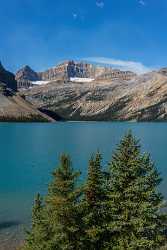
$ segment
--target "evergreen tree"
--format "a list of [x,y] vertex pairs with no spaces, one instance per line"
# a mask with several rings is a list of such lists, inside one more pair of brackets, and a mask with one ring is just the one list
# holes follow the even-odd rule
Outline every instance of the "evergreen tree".
[[47,204],[47,208],[50,220],[54,234],[52,241],[53,245],[53,249],[68,250],[77,250],[82,249],[82,223],[80,204],[81,193],[82,195],[81,188],[77,188],[77,180],[80,174],[79,172],[74,172],[73,167],[72,169],[70,157],[66,155],[62,155],[60,161],[60,165],[53,174],[53,179],[49,187],[49,190],[46,202]]
[[46,212],[42,203],[42,199],[40,195],[41,194],[38,194],[35,200],[34,206],[32,212],[32,226],[31,231],[28,231],[24,247],[23,246],[23,250],[51,250],[51,239],[50,241],[51,235],[50,236],[51,231],[50,230]]
[[106,222],[106,194],[104,176],[103,171],[102,173],[101,160],[102,158],[100,153],[97,153],[95,157],[92,156],[92,157],[89,162],[88,175],[87,181],[85,187],[85,197],[84,201],[85,215],[84,219],[85,223],[86,239],[86,248],[84,249],[97,250],[104,249],[105,243],[107,239],[107,231],[105,226]]
[[158,249],[164,242],[164,237],[163,232],[166,225],[166,215],[165,215],[159,211],[163,206],[164,201],[162,195],[158,192],[157,188],[161,181],[160,177],[154,165],[150,159],[150,156],[146,154],[141,154],[139,142],[132,136],[130,131],[121,141],[121,142],[113,156],[112,161],[110,164],[110,168],[111,176],[109,182],[109,211],[112,219],[108,225],[108,228],[112,234],[111,243],[108,249],[117,250],[122,250],[126,249],[131,250]]

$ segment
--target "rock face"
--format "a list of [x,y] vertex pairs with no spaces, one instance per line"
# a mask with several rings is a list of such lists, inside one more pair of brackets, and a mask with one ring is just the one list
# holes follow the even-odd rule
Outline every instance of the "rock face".
[[113,69],[109,71],[107,71],[107,70],[103,73],[97,77],[96,76],[96,80],[112,80],[110,79],[115,80],[123,80],[127,81],[131,80],[136,77],[136,74],[130,71],[124,71]]
[[39,75],[38,77],[38,73],[37,73],[33,70],[27,65],[25,66],[16,73],[16,77],[15,75],[16,80],[23,80],[36,81],[40,80]]
[[25,100],[20,96],[17,94],[12,94],[14,93],[9,91],[11,90],[6,89],[6,85],[2,83],[0,83],[0,121],[25,121],[23,122],[30,121],[52,121],[54,120],[42,113],[36,108],[31,104]]
[[35,87],[24,92],[26,99],[40,108],[56,114],[60,117],[66,120],[104,120],[108,121],[119,120],[123,121],[127,120],[148,121],[156,120],[157,121],[162,121],[167,120],[167,77],[163,74],[155,72],[151,72],[137,77],[130,81],[117,80],[113,81],[109,80],[101,80],[90,83],[68,83],[64,84],[63,82],[59,81],[52,82],[44,86]]
[[7,87],[14,91],[17,91],[17,82],[16,82],[14,74],[13,74],[10,72],[6,70],[5,69],[2,65],[0,61],[0,82],[4,83],[8,86]]
[[23,88],[28,88],[32,86],[32,81],[36,81],[40,80],[40,78],[38,74],[38,73],[33,70],[27,65],[25,66],[16,73],[15,78],[17,82],[17,85],[18,89]]
[[131,79],[136,75],[132,72],[126,71],[114,70],[110,67],[106,67],[96,66],[92,64],[81,62],[67,61],[60,64],[59,64],[55,67],[49,69],[43,72],[36,72],[32,70],[29,66],[26,66],[18,71],[16,74],[16,80],[17,80],[19,84],[18,86],[27,86],[27,81],[45,81],[62,80],[66,81],[70,79],[71,78],[87,78],[98,79],[96,78],[103,79],[113,79],[118,78],[124,80]]
[[[97,66],[89,63],[79,62],[72,61],[68,61],[61,64],[56,67],[51,69],[51,71],[49,70],[46,72],[51,72],[51,74],[48,78],[47,74],[45,77],[45,73],[44,71],[43,80],[57,80],[57,74],[61,74],[60,73],[64,76],[62,77],[67,77],[68,79],[73,78],[91,78],[95,79],[101,75],[107,73],[112,72],[113,70],[112,68],[108,67]],[[54,74],[52,76],[52,72],[53,70]],[[59,77],[58,77],[59,79],[61,78]]]
[[163,68],[158,71],[159,73],[164,75],[167,76],[167,68]]

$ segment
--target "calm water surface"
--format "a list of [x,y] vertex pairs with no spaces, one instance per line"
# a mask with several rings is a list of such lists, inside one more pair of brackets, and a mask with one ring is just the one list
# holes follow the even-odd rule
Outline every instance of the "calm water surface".
[[106,166],[111,157],[113,150],[123,134],[130,128],[136,136],[141,139],[142,151],[148,151],[151,155],[163,177],[163,182],[159,188],[167,199],[167,123],[146,123],[90,122],[69,122],[67,123],[43,124],[33,123],[27,124],[11,123],[0,123],[0,214],[0,249],[15,249],[10,246],[15,246],[22,236],[24,226],[29,224],[30,220],[32,202],[34,197],[37,192],[44,193],[47,191],[47,185],[50,179],[51,174],[58,162],[59,155],[63,152],[69,153],[72,157],[74,168],[82,170],[82,179],[86,175],[87,169],[87,163],[91,153],[96,152],[99,148],[104,157],[104,165]]

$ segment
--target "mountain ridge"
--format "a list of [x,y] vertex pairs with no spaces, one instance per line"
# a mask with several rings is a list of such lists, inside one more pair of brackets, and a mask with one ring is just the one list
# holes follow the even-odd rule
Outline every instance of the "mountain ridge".
[[100,78],[104,79],[106,77],[111,78],[115,76],[122,78],[120,77],[122,77],[129,80],[136,76],[136,74],[130,71],[123,71],[114,69],[110,67],[108,67],[100,66],[84,62],[80,62],[71,60],[72,61],[65,61],[62,63],[57,65],[57,66],[49,68],[49,69],[42,72],[38,72],[34,71],[31,67],[27,66],[25,66],[16,72],[16,80],[19,82],[23,83],[27,81],[47,81],[58,80],[62,80],[66,81],[71,79],[72,78],[88,78],[95,79]]
[[61,117],[66,120],[112,121],[150,121],[154,120],[161,121],[167,120],[167,76],[163,75],[158,72],[152,72],[138,76],[134,79],[130,81],[117,80],[113,81],[104,81],[99,80],[92,83],[74,83],[66,84],[60,81],[53,81],[46,85],[38,87],[35,87],[24,92],[27,100],[28,100],[39,108],[43,108],[54,112]]
[[[78,73],[76,74],[83,74],[79,81],[76,83],[72,77],[70,81],[66,81],[64,77],[56,77],[55,79],[45,82],[46,84],[38,86],[34,86],[26,90],[20,88],[19,93],[15,94],[12,93],[12,97],[6,96],[7,86],[3,82],[0,84],[1,100],[5,101],[4,97],[8,98],[8,101],[12,99],[14,106],[15,96],[24,96],[26,101],[31,104],[34,111],[41,115],[45,115],[52,120],[62,120],[89,121],[167,121],[167,68],[163,68],[157,71],[154,71],[140,75],[133,75],[129,78],[129,72],[126,73],[122,71],[110,69],[103,71],[104,69],[100,67],[100,76],[87,83],[83,77],[85,73],[77,70],[78,65],[75,69]],[[29,83],[25,75],[31,73],[31,80],[39,80],[37,73],[32,70],[28,65],[24,67],[23,82]],[[59,65],[56,69],[61,75],[65,65],[69,66],[65,69],[68,70],[70,65],[70,74],[77,72],[71,69],[71,65],[75,66],[72,61],[69,65],[66,61],[66,63]],[[14,113],[17,118],[17,111],[22,113],[22,109],[16,108]],[[4,103],[0,100],[0,112]]]

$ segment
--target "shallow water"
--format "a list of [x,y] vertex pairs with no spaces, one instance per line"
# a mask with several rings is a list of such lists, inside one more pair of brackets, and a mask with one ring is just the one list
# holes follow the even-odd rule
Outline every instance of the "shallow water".
[[47,190],[47,185],[51,177],[51,173],[57,165],[59,155],[63,152],[69,153],[72,157],[74,168],[82,170],[82,178],[85,177],[87,170],[87,163],[91,153],[95,152],[99,149],[102,153],[104,158],[103,162],[105,167],[111,158],[112,153],[116,145],[119,141],[121,137],[127,130],[131,129],[136,136],[141,139],[142,150],[149,152],[155,162],[158,169],[161,173],[163,178],[163,182],[159,188],[167,199],[167,123],[149,123],[91,122],[62,122],[53,124],[37,123],[0,123],[0,215],[0,250],[13,249],[23,237],[24,227],[30,223],[31,209],[34,196],[37,192],[45,193]]

